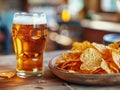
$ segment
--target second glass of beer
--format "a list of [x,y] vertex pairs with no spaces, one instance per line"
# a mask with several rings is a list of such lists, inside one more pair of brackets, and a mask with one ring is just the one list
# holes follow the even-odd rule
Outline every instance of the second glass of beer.
[[12,30],[12,36],[13,40],[14,48],[16,54],[17,64],[17,75],[24,78],[32,76],[41,76],[43,72],[43,55],[46,43],[47,31],[47,23],[45,14],[41,12],[42,13],[29,13],[19,12],[21,13],[16,13],[14,14]]

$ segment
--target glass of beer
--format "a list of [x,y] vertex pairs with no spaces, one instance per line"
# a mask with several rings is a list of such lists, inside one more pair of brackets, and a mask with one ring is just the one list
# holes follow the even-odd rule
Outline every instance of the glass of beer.
[[16,56],[17,62],[17,69],[16,67],[17,75],[20,77],[27,78],[25,77],[36,76],[41,76],[43,73],[43,56],[45,48],[46,43],[47,31],[47,23],[45,14],[43,12],[39,13],[32,13],[18,12],[20,13],[15,13],[14,15],[12,29],[12,36],[14,48]]

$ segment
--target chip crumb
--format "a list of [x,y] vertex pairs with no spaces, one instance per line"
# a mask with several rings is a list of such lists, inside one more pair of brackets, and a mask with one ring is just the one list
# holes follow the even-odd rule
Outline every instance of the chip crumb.
[[15,72],[3,72],[5,73],[0,73],[0,77],[5,78],[11,78],[15,76]]

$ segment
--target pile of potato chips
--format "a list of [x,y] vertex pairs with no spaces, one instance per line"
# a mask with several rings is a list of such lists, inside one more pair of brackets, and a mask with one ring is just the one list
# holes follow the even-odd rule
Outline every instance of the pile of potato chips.
[[67,53],[62,53],[62,57],[58,58],[56,62],[57,66],[56,64],[57,69],[64,70],[71,73],[76,73],[93,74],[109,74],[120,73],[120,48],[119,50],[120,41],[115,42],[106,46],[106,45],[95,43],[96,42],[90,43],[89,41],[85,41],[83,42],[74,42],[71,50]]

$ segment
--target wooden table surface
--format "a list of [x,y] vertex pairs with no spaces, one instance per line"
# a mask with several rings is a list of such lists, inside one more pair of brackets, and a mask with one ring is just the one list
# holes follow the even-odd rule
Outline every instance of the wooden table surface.
[[[28,90],[26,89],[31,90],[120,90],[120,85],[104,86],[93,86],[81,85],[69,83],[62,80],[58,78],[52,74],[48,67],[48,61],[52,59],[54,56],[58,55],[62,52],[65,52],[63,51],[56,51],[52,52],[49,52],[45,53],[44,58],[44,62],[45,60],[44,64],[45,68],[44,75],[41,77],[37,77],[25,78],[27,79],[20,78],[16,76],[12,78],[0,78],[0,90]],[[7,55],[3,56],[0,56],[0,72],[15,71],[16,63],[15,55]]]

